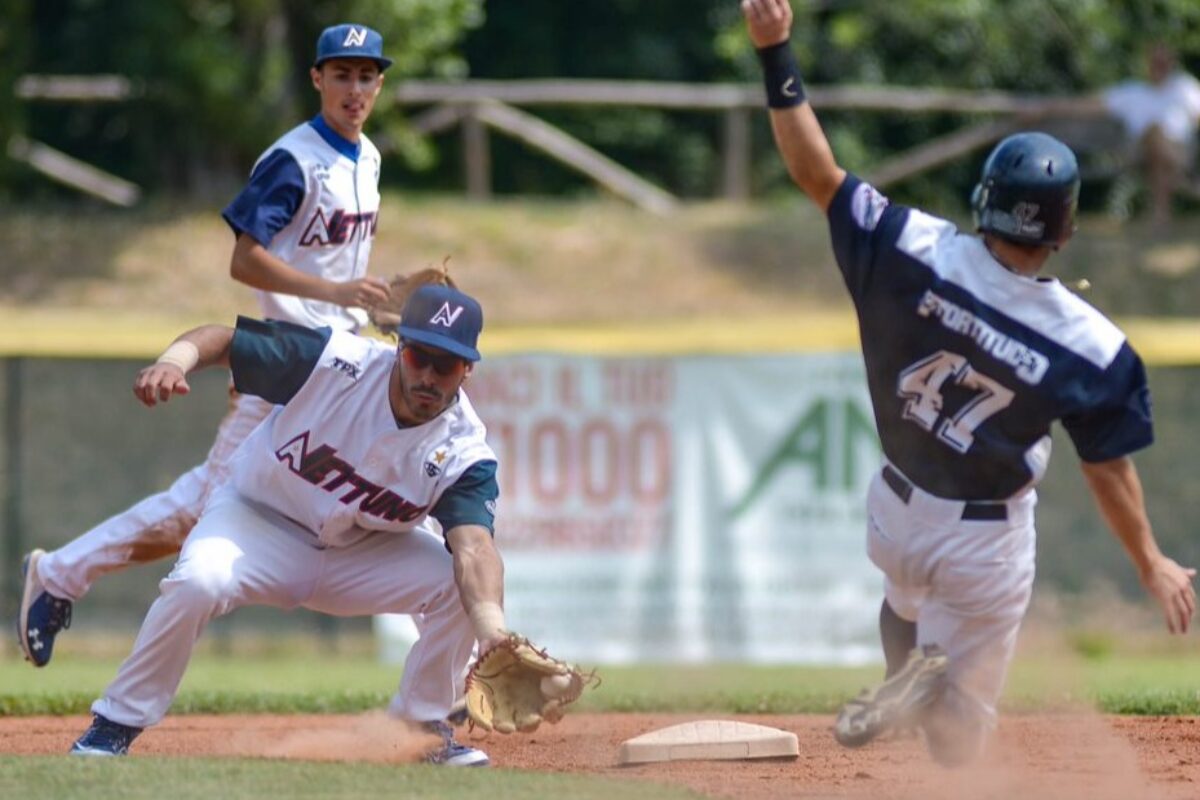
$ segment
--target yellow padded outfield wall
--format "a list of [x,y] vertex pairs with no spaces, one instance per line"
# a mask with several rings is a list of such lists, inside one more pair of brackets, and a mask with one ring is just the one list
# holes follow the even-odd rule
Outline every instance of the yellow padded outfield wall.
[[[859,347],[855,319],[848,313],[818,313],[799,311],[792,317],[769,316],[728,319],[701,319],[640,323],[502,327],[486,328],[480,347],[486,355],[535,352],[622,356],[851,351]],[[123,358],[150,358],[156,356],[180,332],[210,320],[105,312],[90,310],[1,308],[0,313],[0,357]],[[1156,366],[1200,366],[1200,319],[1137,317],[1117,320],[1148,364]]]

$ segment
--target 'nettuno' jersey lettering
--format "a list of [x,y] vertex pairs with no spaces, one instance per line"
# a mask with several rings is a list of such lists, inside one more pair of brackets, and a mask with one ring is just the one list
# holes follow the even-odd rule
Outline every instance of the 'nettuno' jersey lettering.
[[291,471],[302,479],[331,493],[349,486],[349,491],[337,498],[342,503],[347,505],[358,501],[360,511],[391,521],[409,522],[425,514],[428,506],[419,506],[374,483],[359,475],[353,466],[336,456],[336,449],[328,445],[321,445],[309,452],[309,432],[305,431],[289,441],[276,451],[277,459],[286,464]]

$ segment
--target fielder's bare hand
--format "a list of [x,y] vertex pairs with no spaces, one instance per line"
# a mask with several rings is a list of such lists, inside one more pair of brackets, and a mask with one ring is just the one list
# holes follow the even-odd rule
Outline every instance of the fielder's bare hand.
[[741,0],[741,10],[746,20],[750,39],[756,48],[760,49],[783,42],[790,37],[793,15],[789,0]]
[[148,407],[153,407],[160,402],[167,402],[172,395],[187,395],[191,390],[187,382],[183,370],[175,364],[157,362],[140,370],[135,380],[133,391],[138,400]]
[[369,276],[363,278],[336,284],[330,301],[344,307],[357,307],[369,310],[389,299],[389,286],[387,281],[377,277]]
[[1183,567],[1168,557],[1160,555],[1140,577],[1147,591],[1158,603],[1163,612],[1168,629],[1172,634],[1182,634],[1187,632],[1196,608],[1196,595],[1192,582],[1197,569]]

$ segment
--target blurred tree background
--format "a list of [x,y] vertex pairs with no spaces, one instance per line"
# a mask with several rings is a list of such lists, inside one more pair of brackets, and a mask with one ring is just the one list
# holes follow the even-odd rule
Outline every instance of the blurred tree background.
[[[155,192],[206,196],[236,188],[263,147],[295,123],[318,110],[309,75],[317,36],[326,25],[361,19],[382,32],[395,64],[387,77],[392,80],[414,75],[446,77],[464,76],[467,67],[458,50],[464,31],[482,23],[482,0],[185,0],[163,3],[96,0],[6,0],[23,12],[0,21],[0,71],[16,74],[121,74],[134,80],[144,94],[138,102],[111,104],[37,104],[36,111],[11,105],[7,91],[0,107],[0,127],[18,131],[136,182]],[[45,191],[43,181],[19,181],[22,190]],[[384,113],[374,131],[387,126],[391,115]]]
[[[216,195],[236,185],[263,146],[316,108],[307,73],[316,36],[325,24],[359,20],[380,29],[397,64],[387,76],[391,84],[409,77],[517,79],[543,77],[663,80],[694,82],[759,80],[757,65],[743,30],[736,0],[490,0],[182,0],[168,4],[106,0],[5,0],[0,32],[0,86],[23,74],[120,73],[136,80],[145,92],[139,103],[20,106],[7,91],[0,101],[0,135],[20,131],[158,192]],[[1169,41],[1193,70],[1200,65],[1200,4],[1190,0],[796,0],[795,45],[810,83],[946,87],[1060,94],[1086,92],[1141,73],[1141,48],[1152,38]],[[602,108],[538,110],[550,121],[671,191],[696,198],[713,194],[719,179],[720,119],[715,114]],[[877,161],[963,124],[955,115],[912,115],[830,112],[822,117],[842,162],[863,172]],[[425,141],[406,130],[401,114],[384,100],[370,130],[386,129],[401,157],[389,159],[384,182],[419,188],[459,188],[456,135]],[[493,161],[496,192],[550,194],[591,191],[583,179],[497,136]],[[910,180],[900,191],[908,201],[942,203],[961,196],[973,178],[973,166],[963,163]],[[759,124],[755,191],[783,185],[781,167],[766,145],[766,125]],[[9,192],[58,192],[8,163],[0,173]]]

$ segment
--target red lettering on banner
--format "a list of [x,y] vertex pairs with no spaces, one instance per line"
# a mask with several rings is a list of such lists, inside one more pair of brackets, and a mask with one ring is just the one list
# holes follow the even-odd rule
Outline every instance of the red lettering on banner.
[[619,490],[618,473],[621,467],[618,456],[618,442],[611,422],[607,420],[591,420],[583,428],[580,436],[582,451],[578,460],[582,469],[582,492],[588,502],[601,505],[612,502]]
[[603,368],[604,402],[606,406],[651,407],[665,408],[672,400],[674,387],[674,373],[669,363],[657,362],[642,363],[621,361],[606,363]]
[[496,541],[504,552],[531,551],[638,552],[661,548],[668,540],[671,528],[671,514],[663,512],[621,514],[555,515],[540,516],[513,514],[497,516]]
[[540,369],[537,365],[528,363],[514,363],[488,367],[473,374],[468,391],[474,405],[482,409],[491,406],[524,409],[532,407],[541,402],[543,377]]
[[516,426],[510,422],[503,422],[496,425],[488,425],[488,442],[496,453],[498,461],[498,478],[506,502],[523,494],[525,485],[520,479],[525,465],[516,445]]
[[571,409],[583,407],[583,400],[580,389],[580,377],[577,369],[569,365],[564,365],[559,369],[557,379],[557,397],[559,405],[564,408]]
[[638,503],[654,504],[665,502],[669,495],[671,479],[671,444],[669,431],[661,420],[642,420],[633,427],[631,434],[630,462],[627,470],[632,477],[632,494]]
[[525,425],[505,421],[489,427],[489,441],[499,458],[501,487],[506,506],[532,501],[540,508],[553,509],[581,502],[600,511],[625,504],[649,507],[660,505],[669,499],[672,470],[672,452],[670,430],[665,421],[653,417],[639,419],[630,425],[618,419],[595,416],[574,424],[557,417],[541,418]]
[[561,420],[544,420],[535,425],[530,433],[529,468],[529,481],[533,496],[537,502],[550,505],[561,503],[567,494],[574,467],[574,461],[568,447],[565,426]]

